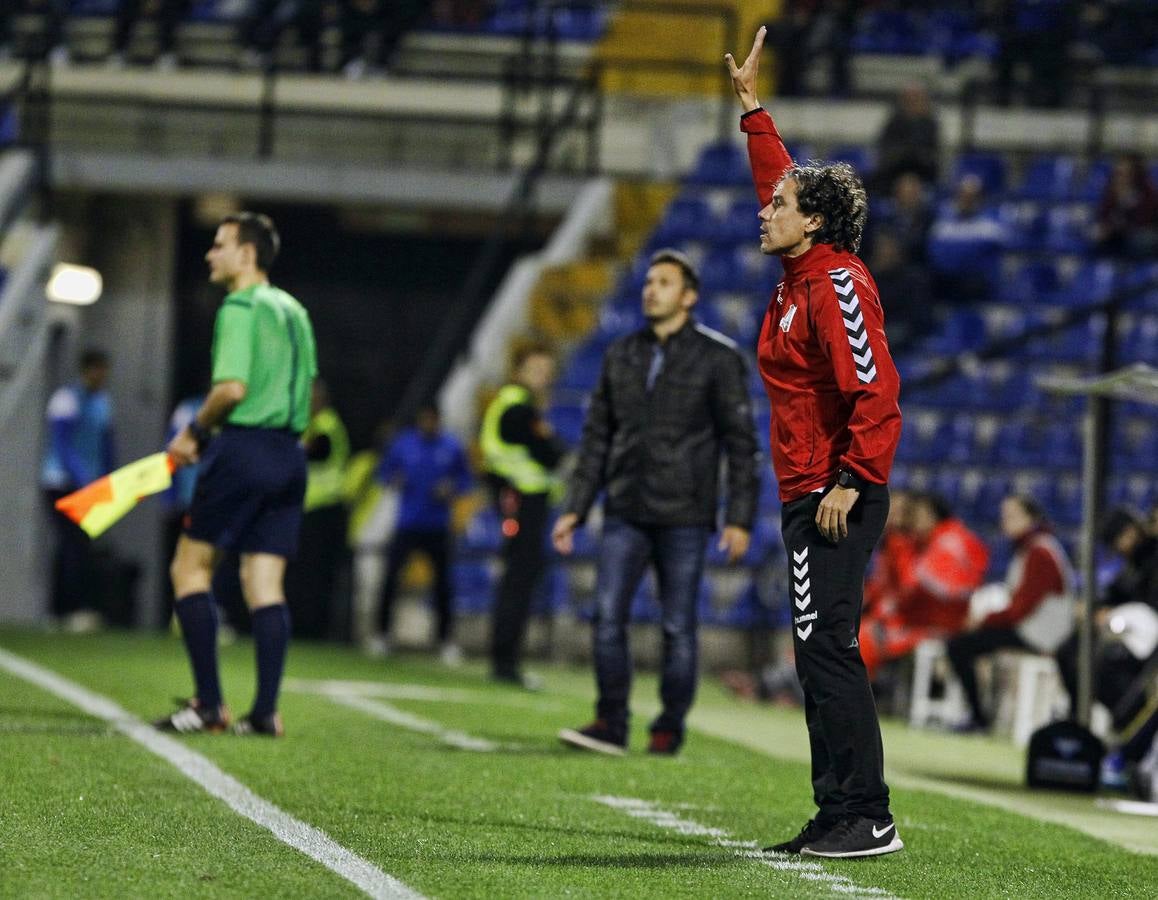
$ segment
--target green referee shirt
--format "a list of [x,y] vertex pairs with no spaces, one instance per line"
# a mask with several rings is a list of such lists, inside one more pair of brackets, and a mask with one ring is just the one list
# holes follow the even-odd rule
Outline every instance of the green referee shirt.
[[228,424],[279,429],[287,428],[297,433],[303,432],[309,421],[312,382],[317,373],[315,338],[308,314],[302,305],[289,294],[268,284],[259,284],[227,295],[216,317],[212,356],[212,379],[214,384],[225,381],[241,381],[248,388],[244,399],[227,418]]

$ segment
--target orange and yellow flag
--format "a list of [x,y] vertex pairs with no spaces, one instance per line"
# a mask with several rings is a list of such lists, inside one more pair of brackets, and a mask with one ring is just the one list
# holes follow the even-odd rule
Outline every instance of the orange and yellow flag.
[[98,537],[130,511],[144,497],[166,490],[170,485],[174,465],[166,452],[159,452],[122,467],[57,501],[55,507],[71,519],[92,538]]

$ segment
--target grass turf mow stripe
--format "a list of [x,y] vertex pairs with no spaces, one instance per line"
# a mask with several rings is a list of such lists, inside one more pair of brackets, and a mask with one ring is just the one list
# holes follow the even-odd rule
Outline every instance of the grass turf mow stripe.
[[74,705],[89,714],[108,723],[129,738],[169,763],[211,795],[221,800],[237,813],[269,831],[282,842],[320,863],[376,900],[422,900],[422,895],[358,855],[336,843],[322,831],[299,820],[255,794],[247,787],[221,770],[208,759],[137,718],[112,701],[6,650],[0,649],[0,668]]
[[834,893],[877,898],[881,900],[898,900],[892,894],[880,888],[859,886],[847,877],[828,872],[819,863],[801,860],[785,854],[767,855],[761,852],[758,842],[734,839],[723,829],[703,825],[675,814],[654,803],[636,798],[596,795],[594,801],[665,829],[674,831],[682,835],[711,838],[714,845],[733,850],[736,855],[762,864],[776,870],[797,873],[802,880],[826,883]]

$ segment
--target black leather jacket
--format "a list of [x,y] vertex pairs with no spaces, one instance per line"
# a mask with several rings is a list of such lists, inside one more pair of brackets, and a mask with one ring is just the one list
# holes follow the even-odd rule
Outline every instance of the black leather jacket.
[[585,518],[601,488],[606,490],[605,513],[639,524],[716,526],[718,505],[718,480],[721,456],[727,461],[727,499],[724,524],[752,529],[758,500],[758,455],[744,359],[731,340],[690,320],[664,344],[664,364],[650,394],[645,387],[657,339],[649,327],[614,342],[606,351],[598,384],[593,393],[564,510]]

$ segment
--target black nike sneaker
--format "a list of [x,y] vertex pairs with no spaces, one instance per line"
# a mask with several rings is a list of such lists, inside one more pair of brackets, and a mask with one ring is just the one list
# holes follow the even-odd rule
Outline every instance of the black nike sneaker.
[[836,823],[821,824],[817,819],[810,819],[797,836],[787,841],[764,848],[764,852],[769,853],[799,854],[804,846],[812,842],[819,841]]
[[850,816],[841,820],[839,824],[818,840],[806,844],[800,851],[802,855],[835,858],[851,858],[883,855],[901,850],[904,846],[893,820],[877,820],[856,816]]
[[275,712],[269,715],[260,717],[255,716],[251,713],[240,719],[233,726],[232,733],[241,736],[257,736],[284,737],[284,727],[279,713]]
[[204,708],[197,699],[193,699],[179,700],[180,708],[172,714],[154,722],[154,727],[161,731],[180,733],[195,733],[199,732],[220,733],[226,730],[230,721],[229,708],[224,705],[214,708]]

